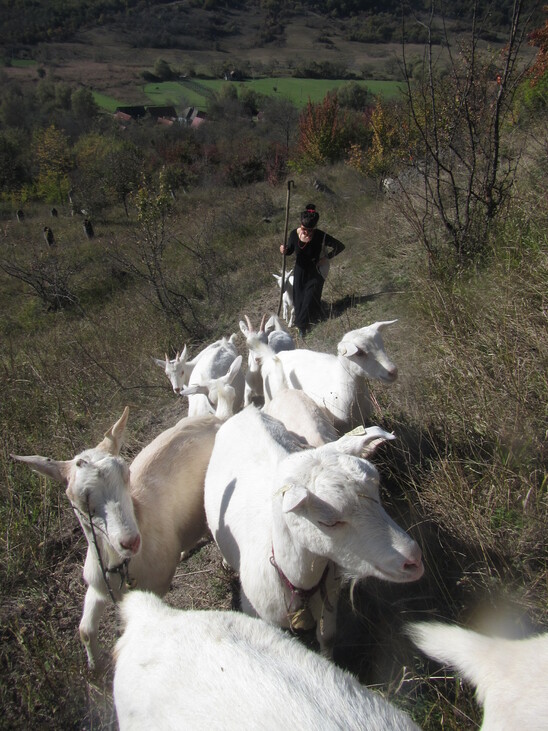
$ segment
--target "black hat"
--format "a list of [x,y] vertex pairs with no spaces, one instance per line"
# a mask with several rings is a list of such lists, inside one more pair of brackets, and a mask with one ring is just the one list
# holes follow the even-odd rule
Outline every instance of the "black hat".
[[319,218],[319,214],[316,210],[314,203],[309,203],[305,205],[305,210],[301,212],[300,216],[302,225],[307,228],[313,228],[317,225]]

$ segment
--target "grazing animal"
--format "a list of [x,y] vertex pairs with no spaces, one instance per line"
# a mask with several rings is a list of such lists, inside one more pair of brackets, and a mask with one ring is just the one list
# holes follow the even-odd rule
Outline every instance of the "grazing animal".
[[353,675],[305,647],[296,639],[258,619],[235,612],[209,611],[183,611],[168,606],[155,596],[141,592],[132,592],[121,603],[121,613],[124,630],[116,645],[113,695],[120,731],[148,731],[155,728],[164,731],[224,731],[297,729],[309,731],[420,731],[413,721],[379,694],[365,688]]
[[23,221],[25,217],[24,211],[22,209],[18,209],[16,212],[16,217],[18,222],[23,222]]
[[507,639],[500,637],[489,637],[470,630],[442,623],[419,622],[407,625],[406,631],[413,641],[425,654],[441,663],[451,666],[476,688],[477,699],[485,711],[481,731],[546,731],[548,727],[548,704],[547,687],[548,667],[548,633],[521,639]]
[[285,350],[294,350],[296,346],[295,342],[287,327],[277,315],[272,314],[265,324],[264,330],[268,338],[268,344],[276,353]]
[[[372,411],[372,404],[366,379],[378,379],[389,384],[397,379],[398,369],[387,356],[381,334],[386,327],[396,322],[396,320],[380,322],[346,333],[338,344],[336,355],[304,349],[279,352],[278,357],[282,364],[286,383],[291,388],[304,390],[329,416],[335,427],[342,434],[368,421]],[[265,390],[269,389],[269,375],[266,362],[262,369]]]
[[93,226],[91,222],[88,218],[85,218],[83,222],[83,229],[85,234],[88,239],[90,239],[94,237],[94,231]]
[[261,343],[270,346],[272,352],[295,349],[295,343],[289,332],[285,329],[277,316],[272,315],[265,326],[266,315],[263,316],[258,331],[253,327],[249,318],[246,314],[245,321],[240,320],[239,326],[248,346],[248,364],[245,376],[244,407],[253,402],[263,402],[263,379],[261,371],[261,357],[257,350],[256,344]]
[[373,464],[355,455],[370,454],[380,442],[394,437],[378,427],[369,428],[362,437],[348,436],[315,449],[305,449],[281,424],[251,405],[222,425],[217,435],[205,480],[205,505],[208,524],[225,560],[240,575],[242,608],[246,614],[258,616],[280,627],[315,628],[322,652],[330,654],[335,632],[337,600],[342,578],[376,576],[390,581],[405,582],[419,579],[424,571],[419,546],[390,519],[379,502],[379,474]]
[[51,247],[55,246],[56,243],[55,238],[53,232],[50,227],[46,226],[44,226],[44,238],[48,246]]
[[58,212],[56,208],[54,207],[52,207],[50,211],[50,213],[51,217],[56,218],[58,217]]
[[265,391],[265,404],[263,409],[265,413],[282,422],[288,431],[312,447],[318,447],[338,439],[339,435],[324,410],[319,407],[308,394],[301,390],[295,389],[290,389],[287,385],[280,360],[268,347],[261,344],[256,346],[263,352],[263,357],[268,364],[269,380],[269,387]]
[[308,445],[314,447],[318,447],[338,439],[339,435],[324,411],[303,391],[287,388],[280,391],[265,404],[263,411],[270,416],[281,421],[287,430]]
[[[199,385],[212,378],[220,377],[226,373],[232,361],[236,359],[238,354],[235,344],[237,334],[232,334],[228,339],[224,337],[207,346],[195,356],[192,360],[188,360],[188,350],[186,344],[181,353],[177,353],[175,359],[171,360],[165,354],[165,360],[153,359],[156,364],[163,368],[171,383],[174,393],[179,395],[184,385]],[[203,393],[199,393],[189,396],[189,415],[195,415],[199,413],[214,413],[217,403],[211,404]],[[243,404],[244,386],[244,374],[239,374],[234,385],[236,392],[235,410],[239,410]],[[200,364],[195,374],[194,370]]]
[[83,574],[87,587],[80,627],[80,637],[86,649],[90,669],[101,670],[102,655],[98,637],[99,624],[106,605],[112,600],[118,601],[129,586],[151,591],[159,595],[167,593],[182,552],[194,547],[206,531],[203,495],[205,473],[220,421],[213,416],[207,416],[181,419],[176,425],[160,434],[134,458],[130,470],[119,454],[129,412],[127,406],[122,416],[106,433],[104,439],[94,448],[83,451],[70,460],[58,461],[40,456],[11,456],[37,471],[63,484],[69,499],[88,541],[88,547]]
[[234,414],[234,404],[236,397],[236,392],[232,384],[236,377],[241,367],[243,356],[240,355],[230,364],[228,372],[224,375],[217,378],[213,378],[204,383],[185,386],[180,391],[181,396],[190,396],[199,393],[204,394],[208,399],[210,403],[216,402],[215,416],[221,421],[225,421]]
[[[285,273],[285,280],[284,289],[282,297],[282,316],[290,328],[294,325],[295,311],[293,297],[293,289],[294,275],[292,269]],[[273,274],[273,276],[276,280],[280,289],[282,285],[282,275]]]

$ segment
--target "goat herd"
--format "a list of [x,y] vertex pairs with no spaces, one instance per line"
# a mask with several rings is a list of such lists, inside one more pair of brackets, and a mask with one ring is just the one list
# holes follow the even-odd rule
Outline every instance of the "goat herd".
[[[247,316],[239,325],[249,349],[245,377],[235,335],[217,341],[189,360],[186,346],[174,359],[159,360],[178,395],[188,397],[188,415],[160,434],[127,465],[120,453],[128,416],[128,407],[99,444],[64,462],[40,456],[13,456],[32,468],[62,483],[89,543],[83,574],[87,587],[79,632],[92,670],[100,673],[105,659],[98,641],[98,625],[109,601],[117,603],[124,630],[114,649],[114,702],[121,730],[180,729],[220,730],[347,729],[404,731],[418,728],[410,717],[331,662],[339,592],[344,581],[374,576],[397,583],[419,580],[424,572],[420,546],[385,513],[379,498],[379,473],[369,459],[379,444],[395,437],[377,426],[363,427],[373,413],[366,379],[394,383],[399,372],[385,352],[381,332],[396,321],[380,322],[343,334],[335,355],[298,348],[285,324],[275,316],[255,330]],[[475,686],[484,711],[483,730],[548,729],[548,708],[543,691],[548,675],[548,634],[517,641],[486,637],[456,626],[424,622],[407,625],[407,635],[429,656],[454,667]],[[242,612],[176,610],[159,599],[167,592],[182,553],[192,549],[209,529],[224,559],[239,576]],[[315,627],[320,653],[308,649],[293,634]]]

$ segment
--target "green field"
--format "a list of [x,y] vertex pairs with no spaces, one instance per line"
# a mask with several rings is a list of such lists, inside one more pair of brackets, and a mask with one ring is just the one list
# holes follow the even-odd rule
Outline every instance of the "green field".
[[26,68],[35,66],[39,65],[37,61],[32,59],[22,59],[12,58],[8,60],[6,58],[2,58],[2,65],[10,65],[15,68]]
[[[213,92],[217,92],[228,83],[235,83],[239,89],[249,88],[259,93],[271,96],[275,95],[289,99],[298,107],[304,107],[309,100],[315,103],[322,101],[326,93],[348,82],[343,80],[307,79],[288,77],[273,77],[239,82],[228,82],[217,79],[206,80],[202,79],[191,79],[178,82],[147,83],[143,90],[153,103],[159,105],[172,104],[179,106],[191,105],[206,110],[208,98]],[[388,99],[399,95],[402,82],[392,81],[369,80],[356,82],[366,87],[374,94]]]
[[108,112],[114,113],[117,107],[124,104],[119,100],[101,93],[93,91],[93,96],[98,106]]

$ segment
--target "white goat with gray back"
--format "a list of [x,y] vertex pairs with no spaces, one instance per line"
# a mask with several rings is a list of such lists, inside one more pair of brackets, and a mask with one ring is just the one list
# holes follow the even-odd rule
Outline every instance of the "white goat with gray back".
[[323,652],[330,654],[335,633],[337,600],[342,577],[355,578],[374,576],[397,582],[415,581],[424,573],[418,544],[390,519],[379,502],[379,473],[370,462],[355,455],[371,453],[378,443],[394,437],[378,427],[369,428],[362,436],[347,436],[316,449],[304,449],[280,422],[250,406],[222,425],[217,435],[205,480],[205,505],[208,524],[225,560],[240,576],[242,609],[280,627],[311,628],[316,624],[318,641]]
[[263,380],[261,372],[261,358],[252,344],[259,342],[270,346],[275,353],[284,350],[295,350],[295,343],[290,333],[285,329],[277,316],[273,315],[265,326],[266,315],[263,316],[258,331],[254,328],[248,316],[244,315],[246,321],[240,320],[239,326],[248,346],[248,363],[245,378],[244,407],[256,400],[263,400]]
[[[153,358],[153,360],[159,367],[163,368],[172,386],[174,393],[179,394],[183,385],[188,385],[189,379],[195,365],[202,356],[217,350],[222,346],[226,338],[222,338],[207,346],[192,359],[188,360],[188,348],[186,344],[180,354],[177,352],[175,358],[170,360],[166,352],[164,360]],[[230,336],[229,342],[233,343],[235,338],[234,334]]]
[[[337,345],[337,356],[305,349],[279,352],[278,356],[282,364],[287,385],[291,388],[304,390],[330,417],[335,427],[342,433],[350,430],[366,422],[372,413],[372,404],[366,379],[378,379],[386,383],[393,383],[397,378],[398,373],[397,368],[387,356],[381,333],[387,327],[397,321],[393,320],[380,322],[346,333]],[[264,388],[268,389],[269,374],[265,364],[262,369]]]
[[413,731],[420,730],[407,715],[376,693],[362,686],[354,676],[304,646],[296,639],[258,619],[233,612],[209,611],[183,611],[170,607],[154,596],[143,592],[133,592],[120,604],[124,631],[116,646],[113,693],[120,731],[147,731],[151,729],[201,731],[287,731],[294,728],[303,731]]
[[[233,361],[237,358],[238,352],[235,343],[237,334],[232,334],[227,340],[226,336],[203,349],[193,360],[187,360],[187,347],[171,362],[166,355],[165,361],[154,359],[156,363],[165,369],[166,374],[170,380],[175,393],[179,394],[184,385],[201,385],[210,379],[217,378],[225,374]],[[216,408],[216,401],[210,402],[207,396],[199,392],[188,396],[188,416],[194,416],[207,413],[214,413]],[[243,373],[239,373],[233,384],[236,392],[234,407],[236,411],[243,407],[245,381]]]
[[515,731],[520,728],[529,731],[546,731],[548,727],[548,704],[547,687],[548,667],[548,633],[521,639],[508,639],[500,637],[489,637],[468,629],[441,623],[420,622],[408,625],[407,632],[413,641],[425,654],[441,663],[451,666],[476,688],[477,699],[485,711],[481,731]]
[[210,379],[201,384],[196,384],[183,387],[180,392],[181,396],[190,396],[199,393],[203,394],[209,399],[210,403],[216,402],[215,416],[221,421],[225,421],[234,414],[234,404],[236,397],[236,391],[232,384],[236,378],[240,370],[242,362],[242,357],[240,354],[230,365],[228,372],[222,376]]
[[249,345],[258,359],[265,365],[265,370],[268,374],[267,381],[267,387],[263,389],[264,393],[264,412],[282,422],[288,431],[308,445],[314,447],[318,447],[338,439],[339,435],[325,411],[318,406],[308,394],[301,390],[289,388],[286,380],[281,361],[270,347],[257,339],[250,338]]
[[285,272],[285,281],[283,278],[283,274],[275,274],[271,275],[276,279],[279,288],[281,289],[283,280],[285,282],[282,298],[282,315],[289,327],[292,327],[294,323],[295,311],[293,297],[293,290],[294,278],[293,269]]
[[83,573],[87,588],[79,633],[87,652],[90,669],[100,669],[102,663],[98,634],[99,622],[109,600],[118,601],[130,585],[163,595],[167,592],[182,552],[194,547],[206,531],[203,495],[205,473],[220,421],[212,415],[185,418],[159,435],[136,456],[129,468],[119,454],[129,412],[127,406],[124,413],[95,448],[85,450],[70,460],[59,461],[39,456],[11,456],[66,486],[66,493],[86,535],[88,546]]

